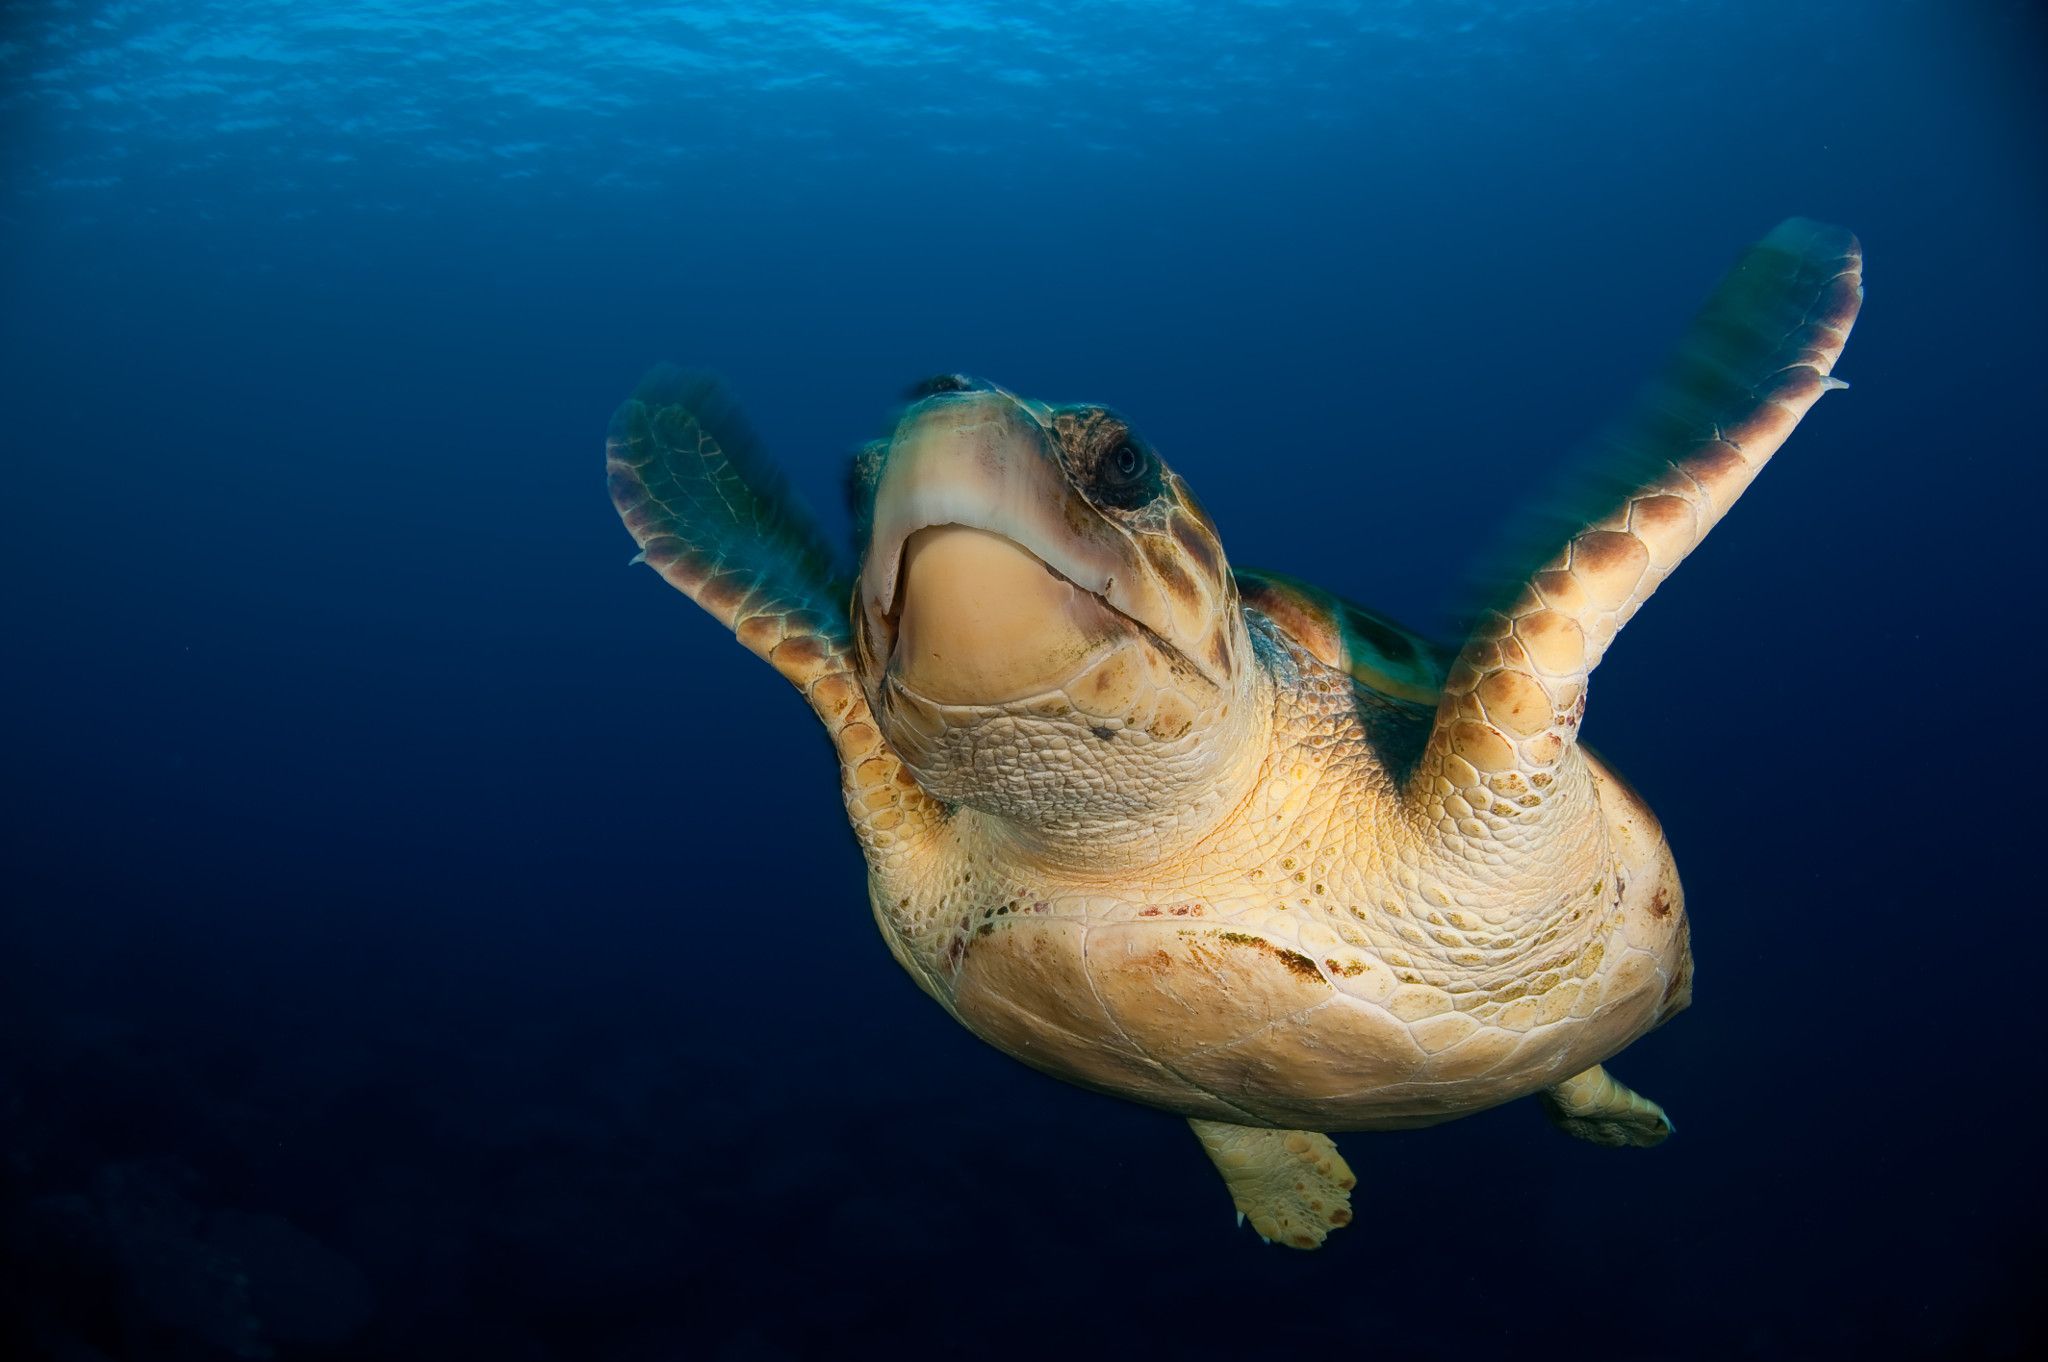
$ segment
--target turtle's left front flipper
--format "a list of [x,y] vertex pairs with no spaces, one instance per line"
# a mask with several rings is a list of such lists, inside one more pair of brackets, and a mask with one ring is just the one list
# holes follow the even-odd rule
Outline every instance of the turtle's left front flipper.
[[1354,1175],[1327,1134],[1242,1126],[1193,1118],[1188,1122],[1225,1181],[1241,1219],[1249,1218],[1263,1239],[1303,1250],[1319,1247],[1329,1232],[1352,1219],[1349,1192],[1355,1185]]
[[768,462],[732,398],[718,380],[662,367],[651,374],[613,416],[607,440],[608,483],[614,504],[649,565],[735,633],[741,642],[808,694],[821,677],[851,670],[851,652],[845,588],[836,580],[832,551],[780,473]]
[[1407,782],[1412,809],[1460,855],[1481,861],[1541,841],[1528,836],[1555,804],[1590,804],[1590,784],[1572,766],[1589,675],[1626,622],[1731,507],[1821,394],[1844,385],[1831,376],[1862,302],[1862,255],[1855,237],[1839,228],[1791,218],[1750,249],[1716,289],[1661,376],[1602,444],[1599,484],[1513,578],[1512,588],[1481,615],[1448,673],[1427,748]]

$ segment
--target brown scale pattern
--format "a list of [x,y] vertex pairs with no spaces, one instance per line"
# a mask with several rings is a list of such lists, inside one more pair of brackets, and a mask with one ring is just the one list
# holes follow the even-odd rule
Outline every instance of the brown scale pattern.
[[831,555],[797,500],[761,453],[734,405],[714,379],[658,372],[615,414],[607,443],[607,477],[614,504],[650,567],[735,633],[740,642],[797,687],[824,723],[841,758],[842,788],[850,819],[864,844],[883,850],[906,840],[937,816],[934,807],[880,737],[858,679],[844,587],[831,572]]
[[1410,783],[1409,794],[1443,838],[1470,846],[1526,844],[1564,782],[1583,783],[1582,769],[1569,761],[1585,709],[1587,678],[1624,624],[1739,497],[1819,396],[1839,383],[1829,378],[1862,301],[1861,253],[1853,235],[1793,219],[1750,250],[1717,290],[1666,371],[1607,443],[1616,462],[1644,470],[1632,492],[1573,536],[1502,606],[1485,611],[1447,676],[1431,739]]

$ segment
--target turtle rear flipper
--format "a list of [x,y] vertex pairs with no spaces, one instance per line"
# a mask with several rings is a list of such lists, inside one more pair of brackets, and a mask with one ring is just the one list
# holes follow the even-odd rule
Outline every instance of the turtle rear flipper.
[[1597,1065],[1538,1094],[1549,1118],[1561,1131],[1593,1143],[1610,1147],[1649,1147],[1662,1142],[1676,1129],[1661,1107],[1613,1078],[1603,1067]]
[[1407,786],[1413,805],[1426,821],[1463,844],[1511,842],[1551,804],[1585,797],[1585,781],[1558,779],[1578,735],[1588,677],[1622,626],[1728,510],[1823,392],[1845,385],[1830,376],[1862,300],[1860,247],[1850,232],[1791,218],[1751,248],[1716,290],[1661,376],[1602,444],[1601,457],[1614,490],[1585,511],[1560,548],[1553,543],[1500,603],[1483,611],[1447,677],[1429,742]]
[[1357,1180],[1330,1138],[1322,1133],[1241,1126],[1195,1118],[1188,1122],[1227,1184],[1241,1222],[1248,1217],[1262,1239],[1300,1249],[1317,1249],[1332,1229],[1348,1224],[1352,1217],[1349,1194]]

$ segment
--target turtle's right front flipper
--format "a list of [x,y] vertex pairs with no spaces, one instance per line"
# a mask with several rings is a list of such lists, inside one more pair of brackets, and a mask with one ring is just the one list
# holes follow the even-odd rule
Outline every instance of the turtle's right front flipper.
[[607,440],[607,471],[612,500],[648,563],[807,694],[820,677],[849,671],[851,658],[845,589],[835,584],[832,552],[791,489],[764,456],[734,402],[718,380],[665,368],[654,371],[614,415]]
[[883,745],[857,679],[848,612],[850,587],[833,572],[833,554],[800,502],[764,455],[734,402],[716,379],[665,368],[654,371],[614,415],[607,439],[608,481],[613,502],[649,565],[734,632],[740,641],[800,689],[824,723],[841,757],[848,810],[862,838],[893,837],[907,815],[925,802],[905,771]]

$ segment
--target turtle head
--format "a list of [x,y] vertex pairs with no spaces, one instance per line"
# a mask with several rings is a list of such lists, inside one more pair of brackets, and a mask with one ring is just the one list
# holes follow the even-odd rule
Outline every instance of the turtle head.
[[864,540],[854,615],[863,681],[886,738],[931,794],[1023,826],[1066,832],[1157,827],[1162,818],[1184,820],[1221,796],[1229,774],[1241,766],[1255,716],[1257,682],[1237,590],[1213,526],[1180,479],[1120,416],[1096,406],[1050,406],[951,376],[920,386],[889,440],[869,446],[856,466],[856,515]]

